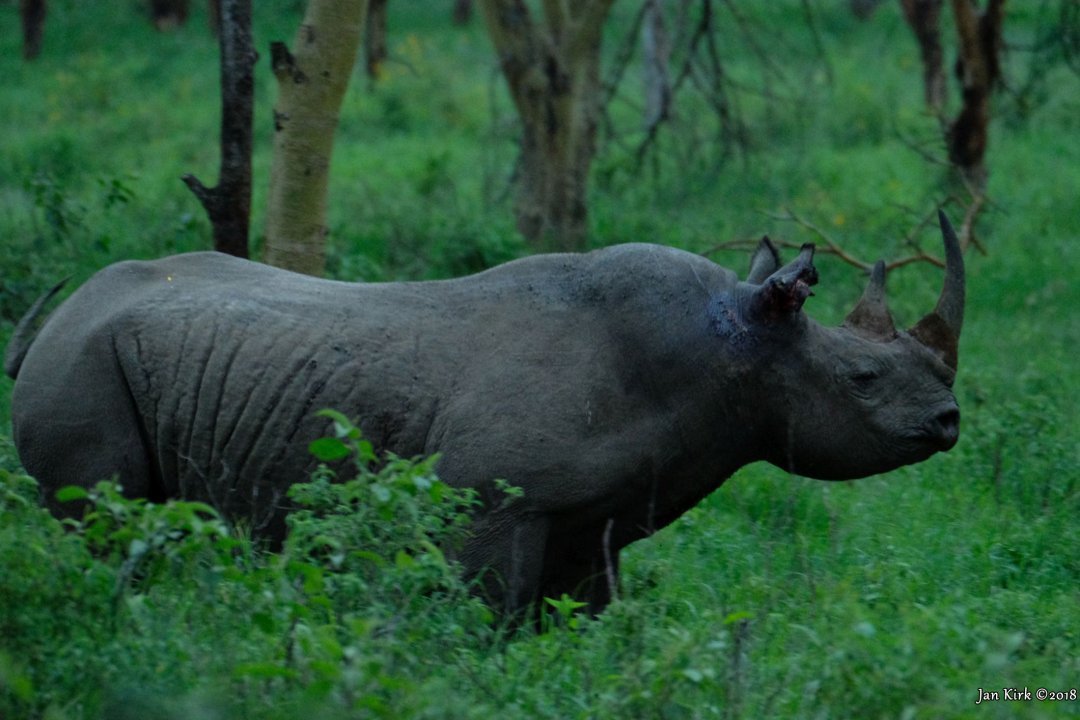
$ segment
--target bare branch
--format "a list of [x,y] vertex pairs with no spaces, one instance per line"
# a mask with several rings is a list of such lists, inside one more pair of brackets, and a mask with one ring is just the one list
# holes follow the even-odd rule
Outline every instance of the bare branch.
[[831,61],[825,48],[821,33],[809,0],[802,0],[801,4],[807,25],[811,31],[815,48],[821,60],[824,67],[828,84],[832,86],[834,82],[834,74]]
[[835,255],[845,262],[867,271],[871,269],[872,264],[854,257],[833,240],[831,236],[819,227],[790,210],[785,209],[783,213],[766,212],[767,216],[773,219],[792,222],[804,228],[819,238],[826,246],[820,251]]
[[[867,272],[872,268],[873,263],[860,258],[844,248],[826,231],[789,209],[784,209],[782,213],[766,212],[767,217],[786,222],[793,222],[814,235],[822,242],[818,252],[835,256],[846,263]],[[933,210],[921,219],[904,236],[903,243],[912,249],[912,253],[886,262],[886,269],[890,271],[913,263],[927,263],[943,269],[946,265],[941,258],[926,252],[919,246],[915,239],[937,213],[938,204],[935,204]],[[708,255],[724,250],[739,250],[754,251],[759,241],[747,239],[722,242],[706,250],[702,254]],[[784,249],[799,249],[803,243],[773,239],[773,244]],[[974,201],[968,208],[972,222],[978,211],[978,207]],[[965,215],[964,228],[968,222],[968,215]],[[961,234],[962,246],[964,241]]]

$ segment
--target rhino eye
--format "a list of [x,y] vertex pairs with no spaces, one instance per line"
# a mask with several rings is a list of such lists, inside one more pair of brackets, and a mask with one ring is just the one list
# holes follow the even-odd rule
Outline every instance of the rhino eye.
[[881,375],[876,370],[868,368],[864,368],[855,371],[850,375],[850,379],[857,385],[866,385],[871,383],[878,379]]

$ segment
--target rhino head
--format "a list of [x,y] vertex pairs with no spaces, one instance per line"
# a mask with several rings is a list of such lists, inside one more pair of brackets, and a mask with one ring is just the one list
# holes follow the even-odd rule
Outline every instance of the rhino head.
[[820,479],[849,479],[883,472],[927,459],[933,453],[950,449],[958,439],[960,412],[952,388],[957,368],[957,351],[964,310],[964,264],[958,238],[944,214],[939,212],[946,262],[944,284],[935,309],[906,331],[896,329],[885,299],[885,265],[880,260],[873,268],[863,295],[840,327],[823,327],[800,310],[818,276],[812,264],[813,245],[804,245],[797,259],[781,268],[775,249],[765,238],[755,254],[748,279],[736,287],[730,308],[719,308],[717,329],[731,333],[734,324],[752,328],[755,355],[765,375],[761,387],[780,403],[763,403],[771,408],[763,420],[768,439],[761,453],[767,461],[793,473]]

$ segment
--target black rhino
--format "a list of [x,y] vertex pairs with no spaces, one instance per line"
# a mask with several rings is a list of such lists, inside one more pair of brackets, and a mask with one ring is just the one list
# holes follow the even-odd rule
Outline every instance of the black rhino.
[[460,559],[472,575],[486,568],[484,585],[497,604],[512,610],[565,591],[600,610],[610,599],[620,548],[675,520],[745,464],[763,459],[790,472],[821,479],[853,479],[921,461],[957,442],[959,411],[952,390],[964,307],[964,267],[957,237],[941,214],[947,268],[938,306],[908,332],[895,330],[884,299],[884,265],[875,266],[864,295],[840,327],[823,327],[801,311],[816,277],[810,244],[783,268],[771,243],[761,242],[746,280],[700,256],[658,245],[626,244],[586,253],[530,256],[469,277],[444,281],[360,284],[315,279],[209,251],[109,266],[95,275],[60,306],[34,336],[40,301],[21,322],[8,349],[4,368],[15,378],[11,418],[18,453],[55,513],[70,512],[55,501],[55,490],[118,475],[126,493],[159,501],[172,498],[200,499],[276,538],[284,533],[285,490],[314,469],[306,444],[325,433],[328,421],[313,412],[330,406],[356,418],[376,447],[405,456],[441,453],[438,472],[450,485],[475,487],[493,500],[492,479],[502,478],[524,489],[523,499],[480,514]]

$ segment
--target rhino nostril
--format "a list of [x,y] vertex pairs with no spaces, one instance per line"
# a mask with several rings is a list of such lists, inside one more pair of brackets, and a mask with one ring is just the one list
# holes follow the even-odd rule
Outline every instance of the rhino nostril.
[[938,414],[935,420],[938,432],[943,444],[947,449],[952,447],[957,442],[959,431],[960,414],[958,409],[953,407]]

